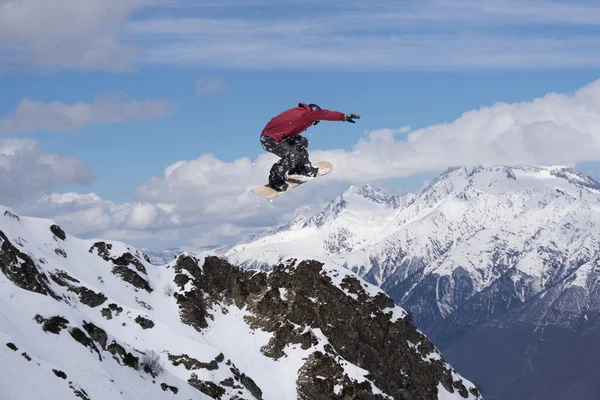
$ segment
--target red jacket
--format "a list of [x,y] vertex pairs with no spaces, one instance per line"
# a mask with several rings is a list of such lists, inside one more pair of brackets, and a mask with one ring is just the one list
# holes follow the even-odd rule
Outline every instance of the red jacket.
[[312,111],[308,104],[299,103],[297,107],[286,110],[269,121],[262,131],[262,135],[272,137],[277,142],[281,142],[284,138],[297,135],[303,132],[312,125],[315,120],[338,121],[342,121],[344,117],[343,112],[324,110],[318,110]]

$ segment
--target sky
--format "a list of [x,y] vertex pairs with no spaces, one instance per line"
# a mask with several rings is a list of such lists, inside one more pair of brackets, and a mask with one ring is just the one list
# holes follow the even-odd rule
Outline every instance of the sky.
[[[159,248],[174,246],[186,248],[236,243],[265,228],[285,223],[298,214],[310,216],[350,185],[370,184],[392,193],[417,191],[447,167],[494,164],[571,165],[596,178],[600,177],[600,8],[598,1],[501,0],[337,1],[67,0],[0,0],[0,203],[20,213],[54,219],[70,233],[81,237],[122,240],[137,246]],[[328,160],[334,163],[334,171],[269,203],[249,191],[266,182],[269,169],[278,157],[264,152],[258,140],[263,126],[276,114],[301,102],[319,104],[322,108],[362,115],[356,124],[326,121],[306,131],[312,161]]]

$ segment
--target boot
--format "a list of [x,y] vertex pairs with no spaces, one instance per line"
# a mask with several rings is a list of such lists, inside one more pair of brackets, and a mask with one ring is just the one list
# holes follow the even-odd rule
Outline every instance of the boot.
[[286,191],[288,189],[289,185],[288,183],[284,181],[280,182],[271,182],[270,180],[269,185],[269,186],[275,190],[275,191],[282,192]]
[[285,180],[285,173],[282,175],[278,167],[274,165],[271,170],[269,176],[269,186],[278,192],[282,192],[287,190],[289,185]]
[[288,175],[297,175],[309,177],[316,177],[319,169],[316,167],[314,167],[310,164],[303,164],[305,165],[298,166],[294,168],[288,172]]

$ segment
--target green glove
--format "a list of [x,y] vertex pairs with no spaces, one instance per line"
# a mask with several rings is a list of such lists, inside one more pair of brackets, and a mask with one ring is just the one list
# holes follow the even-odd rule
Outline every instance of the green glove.
[[347,122],[355,123],[354,119],[360,119],[360,115],[356,114],[345,114],[343,120]]

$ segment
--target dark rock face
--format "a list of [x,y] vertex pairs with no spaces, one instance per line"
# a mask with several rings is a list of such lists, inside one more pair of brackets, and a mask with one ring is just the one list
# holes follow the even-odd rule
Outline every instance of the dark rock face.
[[113,341],[107,348],[107,349],[114,357],[118,362],[119,360],[116,356],[118,355],[120,358],[120,362],[124,365],[128,366],[138,371],[139,365],[139,358],[135,356],[131,353],[126,351],[124,347],[117,343],[118,342]]
[[62,371],[54,369],[52,369],[52,370],[56,376],[61,378],[63,379],[67,379],[67,375]]
[[[125,282],[129,283],[137,288],[145,290],[151,293],[153,290],[148,281],[138,274],[139,273],[146,275],[146,270],[142,262],[135,256],[128,252],[123,254],[117,258],[111,256],[112,244],[103,242],[97,242],[89,248],[89,252],[92,253],[96,252],[96,254],[105,260],[113,263],[114,267],[112,271],[113,274],[121,277]],[[128,267],[132,264],[138,272]]]
[[[382,294],[372,297],[363,289],[357,278],[345,277],[341,289],[333,287],[331,279],[323,270],[323,264],[313,261],[305,261],[295,265],[275,267],[270,274],[239,269],[216,257],[207,257],[201,268],[193,257],[181,256],[175,266],[176,272],[191,276],[193,281],[192,290],[176,295],[182,319],[200,331],[211,317],[211,307],[217,303],[246,307],[253,313],[247,320],[252,328],[260,328],[273,333],[273,338],[262,350],[265,355],[275,358],[283,357],[285,345],[295,343],[306,350],[319,342],[306,328],[320,329],[329,341],[324,353],[315,353],[304,366],[298,380],[299,390],[310,398],[343,398],[332,392],[336,382],[348,379],[339,366],[345,360],[371,372],[369,380],[386,393],[398,399],[426,399],[437,398],[437,386],[440,382],[451,393],[458,392],[463,398],[468,396],[467,388],[459,381],[455,381],[442,356],[426,358],[434,354],[434,347],[428,339],[416,330],[409,318],[391,319],[391,311],[384,310],[394,302]],[[353,398],[373,398],[373,390],[368,380],[347,389]],[[326,383],[314,381],[317,371],[325,377]]]
[[233,374],[235,379],[239,382],[258,400],[262,400],[262,392],[261,390],[252,379],[245,374],[240,372],[234,365],[229,369]]
[[106,350],[106,346],[108,339],[106,332],[92,323],[87,323],[85,320],[82,325],[86,331],[94,341],[98,342],[103,350]]
[[78,293],[80,298],[81,302],[93,308],[97,307],[103,304],[108,298],[102,293],[97,293],[91,290],[84,287],[80,287],[71,291]]
[[136,317],[135,322],[139,324],[143,329],[150,329],[154,327],[154,322],[149,319],[145,318],[141,316],[137,316],[139,317]]
[[46,332],[50,332],[56,334],[60,334],[61,330],[66,328],[70,322],[64,318],[60,316],[54,316],[50,318],[46,319],[38,314],[35,317],[36,322],[42,324],[42,329]]
[[165,391],[170,390],[172,393],[177,394],[178,392],[178,388],[174,386],[171,386],[165,383],[161,383],[161,387],[163,391]]
[[221,386],[210,381],[206,381],[200,380],[193,374],[191,378],[188,381],[189,384],[203,393],[215,399],[220,400],[222,396],[226,393],[226,390]]
[[112,319],[113,317],[112,312],[115,312],[117,317],[123,310],[123,308],[119,306],[115,303],[112,303],[108,305],[108,307],[102,309],[101,312],[102,316],[103,316],[108,320]]
[[140,272],[144,274],[144,275],[147,274],[146,270],[143,264],[134,256],[130,253],[124,253],[124,254],[117,258],[113,260],[114,265],[125,266],[134,265],[138,272]]
[[94,252],[94,250],[96,251],[98,255],[106,261],[111,261],[110,254],[110,252],[112,248],[112,244],[103,242],[96,242],[89,250],[90,254]]
[[[373,393],[371,385],[367,382],[359,383],[355,381],[351,381],[344,373],[344,369],[336,362],[332,356],[319,352],[315,352],[309,356],[308,360],[302,367],[299,372],[299,377],[297,383],[299,399],[314,400],[345,399],[355,399],[384,400],[387,398]],[[336,390],[336,385],[341,385],[341,389]]]
[[66,236],[65,232],[57,225],[55,224],[51,226],[50,229],[55,236],[63,241],[66,240]]
[[50,276],[52,280],[61,286],[66,287],[64,286],[68,286],[71,284],[68,282],[75,283],[80,283],[80,281],[75,278],[71,277],[66,271],[58,270],[54,273],[50,273]]
[[127,267],[123,266],[115,266],[112,271],[113,274],[119,276],[126,282],[136,287],[147,291],[150,293],[153,291],[148,282],[137,273],[131,269]]
[[93,351],[97,353],[100,361],[102,361],[102,357],[100,351],[97,347],[92,339],[88,337],[84,331],[77,327],[75,327],[69,331],[73,339],[75,340],[84,346],[89,348]]
[[41,271],[30,257],[13,246],[5,234],[0,230],[0,271],[17,286],[23,289],[50,296],[58,300],[59,296],[51,289],[50,282],[46,274]]
[[219,368],[218,363],[221,361],[213,360],[208,363],[201,362],[194,358],[190,357],[186,354],[180,355],[173,355],[169,354],[168,357],[174,366],[184,365],[187,370],[197,370],[203,368],[210,370],[215,370]]
[[72,277],[64,271],[57,271],[54,273],[50,273],[50,278],[59,285],[65,287],[70,291],[78,294],[81,302],[92,308],[102,305],[108,298],[102,293],[97,293],[83,286],[77,286],[71,283],[80,283],[80,281]]

